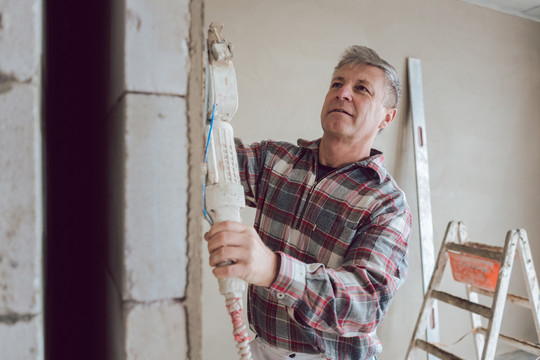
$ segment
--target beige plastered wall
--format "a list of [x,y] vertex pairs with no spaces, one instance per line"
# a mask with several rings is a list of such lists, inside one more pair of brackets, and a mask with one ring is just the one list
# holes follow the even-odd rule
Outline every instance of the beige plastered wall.
[[[233,123],[237,135],[247,142],[270,138],[295,142],[298,137],[313,139],[321,136],[319,114],[332,71],[342,50],[351,44],[362,44],[373,48],[396,67],[404,82],[404,94],[396,121],[376,140],[376,147],[384,151],[387,166],[407,195],[414,217],[415,224],[410,246],[408,279],[399,291],[388,315],[378,332],[385,348],[379,359],[400,359],[404,357],[422,300],[420,257],[411,122],[409,114],[406,69],[406,57],[420,58],[422,65],[435,248],[439,249],[448,221],[457,220],[466,222],[471,240],[501,246],[507,230],[522,227],[527,230],[538,271],[540,264],[540,140],[540,23],[492,11],[455,0],[387,0],[383,1],[277,0],[205,0],[206,27],[212,21],[225,24],[223,35],[234,44],[239,93],[239,109]],[[207,255],[203,255],[203,359],[236,359],[230,324],[220,295],[207,263]],[[467,313],[440,305],[442,341],[451,343],[469,331],[469,319]],[[534,341],[534,325],[527,310],[508,305],[503,322],[503,332]],[[466,358],[474,358],[470,333],[455,349]],[[524,294],[521,269],[516,265],[510,290]],[[245,222],[252,222],[253,212],[249,209],[244,211]],[[457,294],[465,294],[462,285],[449,285]],[[499,352],[510,351],[507,347],[499,346]]]

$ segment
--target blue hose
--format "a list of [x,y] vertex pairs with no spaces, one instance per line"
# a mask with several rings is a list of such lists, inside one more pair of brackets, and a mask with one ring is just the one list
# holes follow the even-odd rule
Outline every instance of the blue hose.
[[[208,150],[211,138],[212,131],[213,127],[215,111],[217,105],[215,103],[213,106],[212,114],[210,122],[210,126],[206,144],[205,148],[204,159],[204,164],[208,163],[207,162],[207,158]],[[213,225],[213,221],[208,213],[206,209],[205,191],[206,187],[205,184],[205,180],[203,183],[202,195],[203,193],[203,213],[206,219],[209,223],[211,225]]]

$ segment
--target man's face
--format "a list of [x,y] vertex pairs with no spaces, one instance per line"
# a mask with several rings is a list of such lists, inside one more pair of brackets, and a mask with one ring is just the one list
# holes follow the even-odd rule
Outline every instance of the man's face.
[[396,109],[386,109],[383,104],[385,97],[385,74],[383,70],[377,67],[363,64],[361,65],[347,65],[337,70],[334,74],[321,111],[321,123],[325,137],[330,137],[348,143],[367,142],[370,146],[378,132],[392,121],[395,115]]

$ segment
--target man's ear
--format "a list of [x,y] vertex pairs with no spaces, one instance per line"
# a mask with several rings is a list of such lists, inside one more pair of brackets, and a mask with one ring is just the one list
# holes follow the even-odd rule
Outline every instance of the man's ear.
[[395,108],[385,109],[385,113],[384,117],[379,126],[380,131],[381,130],[387,127],[394,119],[397,113],[397,109]]

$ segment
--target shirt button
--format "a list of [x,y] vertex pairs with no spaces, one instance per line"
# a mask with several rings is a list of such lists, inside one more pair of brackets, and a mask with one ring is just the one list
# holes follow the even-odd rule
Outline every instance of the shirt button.
[[281,292],[278,292],[280,293],[276,293],[278,294],[276,295],[278,299],[283,299],[285,296],[285,294]]

